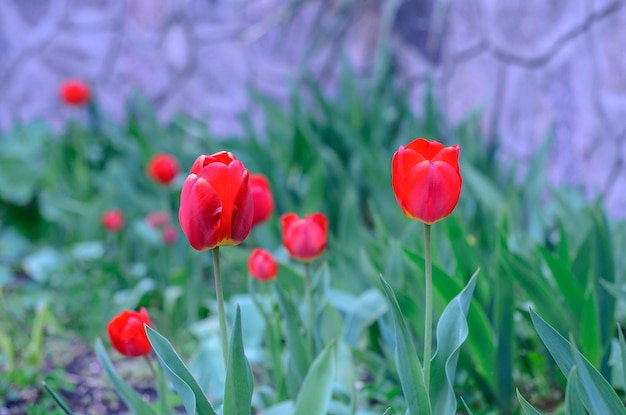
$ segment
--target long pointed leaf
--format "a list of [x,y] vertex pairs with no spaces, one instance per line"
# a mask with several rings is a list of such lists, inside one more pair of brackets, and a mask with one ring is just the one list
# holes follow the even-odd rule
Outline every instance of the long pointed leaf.
[[119,377],[106,351],[100,338],[97,338],[95,344],[95,353],[109,379],[124,402],[132,412],[138,415],[156,415],[156,413],[152,407],[132,388]]
[[251,403],[253,388],[253,378],[251,368],[244,351],[240,309],[237,305],[234,327],[231,337],[229,352],[228,365],[226,376],[223,410],[223,415],[250,415],[251,409]]
[[395,361],[399,376],[403,392],[409,411],[411,415],[431,415],[431,409],[430,400],[423,376],[423,370],[418,357],[407,326],[394,293],[392,289],[384,279],[380,276],[381,283],[387,297],[390,307],[394,324],[395,334]]
[[539,411],[534,408],[521,394],[518,389],[517,391],[517,396],[521,406],[525,414],[526,415],[542,415]]
[[67,415],[75,415],[74,413],[69,407],[62,397],[58,394],[44,382],[43,381],[43,385],[45,389],[52,397],[55,401]]
[[623,335],[621,327],[618,325],[617,329],[618,331],[618,336],[621,361],[622,375],[623,379],[622,379],[624,387],[626,388],[626,342]]
[[145,326],[147,336],[160,363],[170,379],[174,387],[180,396],[188,415],[207,415],[217,415],[215,411],[208,400],[195,379],[167,339],[149,326]]
[[307,351],[303,335],[300,329],[302,323],[297,310],[293,303],[284,294],[280,288],[276,285],[276,292],[280,307],[286,326],[286,341],[292,367],[299,384],[303,380],[310,364],[307,355]]
[[615,392],[611,387],[603,388],[601,383],[597,383],[591,376],[591,371],[595,369],[586,363],[583,356],[578,350],[573,342],[570,342],[572,352],[576,364],[575,368],[580,380],[580,384],[581,398],[586,395],[587,399],[582,399],[583,403],[592,414],[615,414],[626,413],[626,410]]
[[587,413],[581,398],[581,385],[576,366],[574,366],[571,371],[567,382],[565,399],[566,409],[565,413],[569,415],[586,415]]
[[477,282],[478,271],[476,271],[466,286],[448,305],[444,310],[439,320],[436,331],[437,348],[432,360],[431,385],[431,396],[432,412],[439,415],[455,414],[457,410],[457,401],[454,391],[454,384],[460,348],[468,335],[467,315],[473,292]]
[[330,343],[313,362],[303,382],[302,387],[296,401],[293,415],[326,415],[330,401],[332,392],[332,385],[335,374],[334,343]]
[[[626,410],[610,385],[604,377],[591,365],[587,359],[578,352],[574,355],[570,343],[532,310],[530,310],[531,320],[541,339],[565,376],[568,376],[574,365],[578,366],[578,372],[581,376],[582,386],[585,391],[589,388],[588,393],[581,396],[586,407],[589,409],[594,405],[589,400],[587,395],[597,389],[605,403],[611,411],[610,414],[615,415],[621,414],[626,415]],[[591,382],[588,386],[584,382]],[[578,359],[579,363],[575,363]]]

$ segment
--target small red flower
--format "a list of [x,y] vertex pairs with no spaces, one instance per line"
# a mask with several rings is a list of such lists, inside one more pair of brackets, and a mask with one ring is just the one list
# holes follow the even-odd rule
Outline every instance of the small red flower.
[[161,228],[169,223],[169,216],[166,212],[158,211],[154,211],[156,212],[151,212],[147,214],[146,219],[147,224],[152,228]]
[[151,326],[151,323],[147,311],[142,307],[139,312],[129,310],[125,310],[120,314],[113,318],[108,324],[107,329],[109,337],[114,348],[120,353],[127,356],[134,357],[145,355],[151,351],[151,345],[146,334],[144,324]]
[[257,248],[252,251],[248,261],[248,268],[251,275],[256,279],[263,281],[268,281],[272,280],[276,277],[278,270],[277,264],[271,253],[263,249]]
[[169,245],[173,244],[177,241],[178,235],[178,233],[177,228],[171,225],[166,225],[163,230],[162,233],[163,242]]
[[91,93],[90,94],[90,89],[86,83],[81,80],[77,79],[68,79],[62,83],[59,89],[60,96],[64,102],[70,105],[79,106],[86,104],[89,101]]
[[321,255],[327,243],[327,219],[322,213],[313,213],[301,219],[294,213],[289,213],[282,216],[281,221],[282,227],[283,243],[291,256],[295,259],[305,262],[311,261]]
[[113,209],[106,212],[102,215],[101,220],[103,227],[109,232],[117,232],[121,230],[124,225],[124,217],[122,212],[118,209]]
[[458,145],[447,147],[436,141],[428,141],[422,138],[417,138],[405,147],[401,146],[393,156],[392,165],[392,186],[398,203],[407,217],[429,224],[439,221],[452,213],[458,202],[462,185],[462,178],[460,172],[458,160],[460,151]]
[[225,245],[236,245],[242,242],[248,235],[252,225],[253,213],[253,202],[248,181],[249,172],[242,163],[237,160],[231,152],[220,152],[209,156],[202,155],[194,162],[189,175],[182,186],[179,214],[180,225],[190,244],[194,249],[202,251]]
[[172,182],[180,170],[178,162],[171,154],[161,153],[156,155],[149,161],[147,170],[150,177],[160,184],[167,185]]
[[251,189],[254,206],[254,212],[252,226],[254,226],[267,220],[272,215],[274,208],[274,203],[269,183],[266,177],[260,174],[254,174],[249,177],[250,190]]

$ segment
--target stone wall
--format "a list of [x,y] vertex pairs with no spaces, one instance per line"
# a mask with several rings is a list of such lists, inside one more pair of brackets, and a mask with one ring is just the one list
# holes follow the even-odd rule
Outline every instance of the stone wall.
[[[338,42],[328,44],[309,57],[307,46],[321,28],[312,23],[332,21],[333,14],[342,13],[339,0],[311,0],[295,11],[287,0],[0,0],[0,129],[15,122],[43,118],[57,126],[78,114],[59,104],[58,84],[68,77],[81,77],[93,85],[99,103],[114,117],[122,117],[125,99],[136,89],[148,96],[164,119],[181,110],[205,119],[216,134],[239,133],[238,112],[253,109],[246,90],[250,86],[283,99],[303,65],[321,78],[331,73],[339,60]],[[626,0],[406,0],[399,9],[392,39],[402,76],[411,81],[415,112],[420,112],[425,80],[432,77],[438,100],[452,121],[459,121],[472,110],[480,110],[486,137],[501,139],[504,159],[528,160],[551,128],[554,132],[550,176],[553,183],[583,184],[590,194],[604,193],[609,209],[618,216],[626,215]],[[358,0],[361,5],[341,18],[349,20],[340,42],[356,67],[367,68],[376,44],[383,0]]]

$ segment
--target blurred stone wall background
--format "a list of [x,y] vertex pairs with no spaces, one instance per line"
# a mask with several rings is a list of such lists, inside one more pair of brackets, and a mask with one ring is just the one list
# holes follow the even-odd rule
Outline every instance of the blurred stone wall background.
[[[101,106],[114,117],[122,118],[125,99],[136,89],[149,98],[165,120],[180,110],[205,119],[216,135],[240,132],[237,114],[245,110],[254,111],[247,92],[249,86],[284,100],[292,83],[304,68],[323,80],[332,78],[345,55],[357,69],[366,70],[371,66],[386,3],[394,0],[356,0],[350,8],[345,0],[0,0],[0,130],[17,122],[43,118],[57,127],[77,114],[59,103],[58,86],[67,77],[79,77],[90,83]],[[409,81],[415,112],[420,114],[426,79],[432,79],[439,104],[452,121],[459,121],[471,111],[479,110],[486,137],[501,140],[503,157],[524,162],[535,152],[551,127],[554,131],[550,176],[552,183],[582,184],[590,195],[603,194],[610,210],[619,217],[626,214],[626,0],[406,0],[399,6],[391,38],[400,76]],[[326,28],[336,36],[316,49],[308,48]]]

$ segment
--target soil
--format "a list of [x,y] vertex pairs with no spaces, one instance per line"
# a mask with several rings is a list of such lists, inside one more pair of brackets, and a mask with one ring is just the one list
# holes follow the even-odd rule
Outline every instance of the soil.
[[[71,359],[65,362],[64,366],[59,371],[58,362],[53,366],[52,362],[48,361],[43,365],[43,377],[56,374],[62,378],[61,386],[48,382],[55,391],[60,394],[68,405],[76,414],[95,415],[109,414],[114,415],[121,415],[130,413],[108,380],[95,354],[84,345],[79,343],[71,346]],[[0,398],[0,415],[45,414],[62,414],[61,410],[42,386],[32,386]],[[132,359],[121,356],[113,356],[114,352],[110,353],[121,376],[126,379],[131,378],[128,382],[148,401],[155,402],[157,395],[153,383],[142,359]]]

